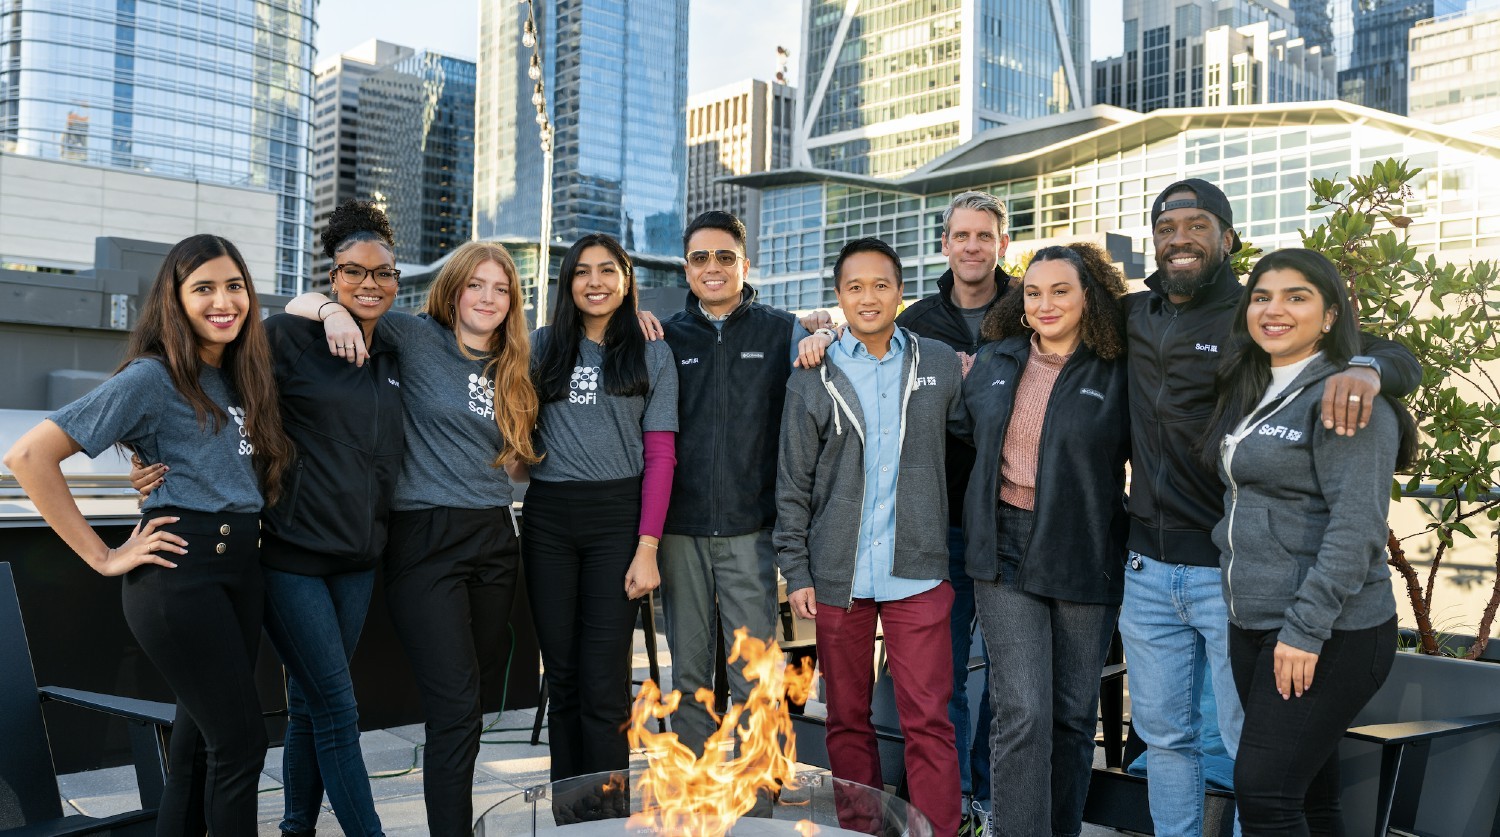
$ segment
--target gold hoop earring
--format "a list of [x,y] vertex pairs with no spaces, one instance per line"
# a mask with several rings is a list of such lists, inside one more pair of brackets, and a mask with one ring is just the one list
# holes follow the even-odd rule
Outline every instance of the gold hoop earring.
[[1025,314],[1023,313],[1021,317],[1021,323],[1023,327],[1030,330],[1034,330],[1027,319]]

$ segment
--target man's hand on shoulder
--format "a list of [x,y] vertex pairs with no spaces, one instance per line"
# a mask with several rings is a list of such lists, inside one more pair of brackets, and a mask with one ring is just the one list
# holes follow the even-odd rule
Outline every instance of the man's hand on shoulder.
[[1380,393],[1380,374],[1373,369],[1366,367],[1352,367],[1325,380],[1321,411],[1325,429],[1332,429],[1339,436],[1351,436],[1368,425],[1373,409],[1373,403]]

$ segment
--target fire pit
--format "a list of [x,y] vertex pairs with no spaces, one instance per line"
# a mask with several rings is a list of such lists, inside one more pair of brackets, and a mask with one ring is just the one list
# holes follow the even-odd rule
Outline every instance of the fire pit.
[[[924,815],[898,798],[877,789],[836,779],[821,770],[797,773],[794,784],[785,787],[768,807],[764,805],[735,821],[722,833],[732,837],[841,837],[860,835],[931,837],[933,827]],[[604,773],[536,786],[499,802],[480,817],[474,829],[475,837],[519,837],[556,834],[560,837],[642,837],[646,835],[682,835],[644,820],[640,795],[625,791],[639,786],[641,771],[633,769],[629,775]]]
[[673,837],[759,837],[861,834],[930,837],[933,827],[919,811],[879,790],[817,773],[798,773],[794,733],[789,716],[789,704],[807,702],[817,677],[811,666],[788,667],[779,646],[749,637],[744,628],[737,630],[727,663],[741,663],[745,679],[753,684],[746,699],[719,717],[712,712],[713,693],[703,688],[694,696],[718,722],[718,730],[707,739],[702,756],[680,743],[673,732],[653,732],[651,721],[670,717],[683,697],[676,691],[664,696],[653,681],[646,681],[636,699],[627,734],[631,747],[645,753],[645,765],[628,772],[607,772],[537,786],[499,803],[484,814],[476,825],[475,835],[514,837],[546,831],[566,832],[567,837],[599,837],[619,835],[669,835]]

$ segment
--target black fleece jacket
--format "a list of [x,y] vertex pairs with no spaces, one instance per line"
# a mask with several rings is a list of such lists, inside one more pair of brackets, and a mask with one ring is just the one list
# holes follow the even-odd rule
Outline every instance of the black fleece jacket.
[[[896,324],[922,337],[937,340],[947,345],[957,353],[965,375],[982,344],[971,332],[957,305],[951,300],[955,281],[951,268],[938,279],[938,292],[910,304],[897,317]],[[971,445],[950,434],[947,445],[945,464],[946,480],[950,505],[950,526],[962,526],[962,505],[957,499],[964,496],[976,453]],[[1011,277],[997,266],[994,273],[995,293],[990,303],[991,308],[1010,287]]]
[[677,464],[664,532],[681,535],[725,537],[748,534],[774,526],[778,443],[787,380],[791,370],[790,347],[796,319],[791,313],[757,303],[755,289],[745,286],[740,303],[719,329],[703,315],[698,297],[689,292],[684,309],[664,321],[665,340],[677,360],[679,429],[676,438]]
[[360,368],[328,352],[322,323],[280,313],[266,320],[284,428],[295,446],[297,459],[278,504],[263,510],[262,562],[270,568],[299,575],[322,576],[373,568],[386,545],[389,508],[405,450],[398,356],[378,327],[369,360]]
[[[1218,475],[1198,462],[1197,447],[1216,404],[1214,376],[1230,332],[1233,315],[1244,289],[1226,261],[1193,299],[1183,305],[1174,305],[1161,288],[1159,270],[1145,281],[1149,289],[1125,297],[1133,448],[1129,500],[1131,523],[1128,549],[1168,563],[1218,567],[1220,553],[1209,535],[1224,514],[1223,485]],[[1379,360],[1383,393],[1400,399],[1420,385],[1422,372],[1413,354],[1396,342],[1362,333],[1362,352]]]

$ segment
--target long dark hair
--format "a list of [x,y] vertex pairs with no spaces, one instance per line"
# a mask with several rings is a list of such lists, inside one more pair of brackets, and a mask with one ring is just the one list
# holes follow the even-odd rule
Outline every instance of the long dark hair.
[[617,240],[607,234],[588,234],[576,241],[563,259],[558,278],[558,290],[549,339],[542,345],[533,376],[539,400],[548,403],[566,397],[584,332],[583,320],[573,297],[572,286],[583,250],[597,245],[608,250],[620,268],[626,287],[621,305],[611,316],[604,335],[603,381],[605,392],[620,397],[641,396],[649,392],[650,382],[645,357],[645,340],[637,319],[639,305],[632,261]]
[[[1076,270],[1084,296],[1084,307],[1080,324],[1081,342],[1103,360],[1113,360],[1122,356],[1125,350],[1124,317],[1120,301],[1127,289],[1123,278],[1105,251],[1096,245],[1084,242],[1076,242],[1065,246],[1054,245],[1042,248],[1032,255],[1031,264],[1049,261],[1066,261]],[[1031,330],[1024,322],[1024,275],[1012,291],[1008,292],[991,308],[982,325],[982,338],[987,341],[995,341],[1014,335],[1029,335]]]
[[[1261,258],[1249,275],[1245,289],[1233,315],[1227,348],[1215,377],[1217,404],[1200,444],[1199,457],[1207,467],[1216,467],[1220,440],[1254,409],[1271,383],[1270,356],[1252,339],[1247,323],[1247,313],[1256,287],[1264,274],[1273,270],[1292,270],[1304,277],[1320,295],[1325,310],[1334,309],[1335,317],[1328,331],[1318,340],[1318,347],[1329,361],[1342,370],[1350,358],[1360,352],[1361,338],[1343,278],[1334,264],[1319,252],[1303,248],[1288,248],[1275,251]],[[1400,436],[1396,466],[1398,470],[1408,468],[1416,455],[1417,428],[1411,413],[1400,400],[1386,397],[1396,414]]]
[[229,420],[224,410],[206,395],[198,379],[204,363],[199,356],[197,338],[180,301],[180,287],[191,274],[207,262],[227,255],[234,263],[248,290],[248,308],[239,334],[225,348],[221,367],[230,379],[245,411],[245,431],[254,448],[253,460],[260,477],[266,506],[279,500],[282,478],[293,461],[293,446],[283,430],[271,355],[254,286],[241,254],[231,242],[216,235],[202,234],[183,239],[169,251],[143,304],[139,321],[130,336],[121,368],[138,358],[153,357],[165,365],[176,389],[193,408],[201,429],[211,425],[215,433],[221,431]]

